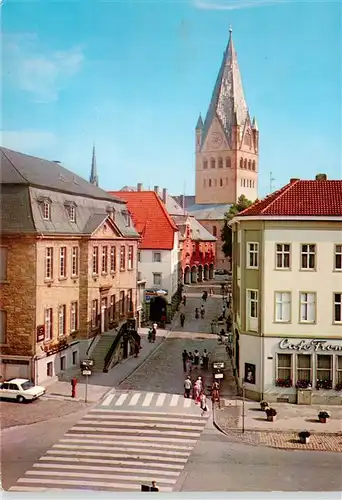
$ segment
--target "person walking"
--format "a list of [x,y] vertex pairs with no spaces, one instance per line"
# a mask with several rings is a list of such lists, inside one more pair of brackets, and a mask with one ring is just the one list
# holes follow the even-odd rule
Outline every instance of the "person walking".
[[183,296],[183,300],[184,308],[186,305],[187,298],[186,295]]
[[184,327],[185,318],[185,314],[183,313],[181,313],[180,318],[181,327]]
[[193,398],[196,404],[198,404],[200,401],[200,386],[198,380],[199,379],[197,379],[194,385],[193,390]]
[[195,308],[195,319],[198,319],[199,317],[199,313],[198,308]]
[[184,351],[182,353],[183,369],[184,372],[187,372],[187,368],[188,354],[186,350],[184,348]]
[[187,366],[187,370],[190,374],[192,370],[193,360],[193,356],[191,352],[188,353]]
[[191,381],[190,375],[188,375],[185,380],[184,383],[184,397],[186,398],[190,398],[190,394],[192,386],[192,382]]
[[202,411],[201,412],[201,416],[204,416],[204,414],[207,410],[206,396],[203,392],[200,397],[200,407]]
[[152,485],[150,491],[152,492],[157,491],[155,492],[159,492],[159,488],[157,486],[156,481],[152,481],[151,483]]
[[225,319],[226,313],[226,307],[227,306],[223,305],[222,310],[222,315],[223,319]]
[[199,390],[200,395],[203,391],[203,386],[202,377],[200,376],[199,375],[196,381],[197,384],[199,389]]
[[205,348],[202,355],[203,363],[203,370],[208,370],[208,364],[209,360],[208,353],[206,349]]
[[198,368],[199,364],[200,354],[198,350],[196,349],[195,348],[194,355],[194,364],[195,368]]
[[202,303],[200,310],[201,317],[203,320],[205,312],[204,306]]
[[134,345],[134,357],[136,357],[137,358],[139,354],[140,348],[139,342],[137,340]]

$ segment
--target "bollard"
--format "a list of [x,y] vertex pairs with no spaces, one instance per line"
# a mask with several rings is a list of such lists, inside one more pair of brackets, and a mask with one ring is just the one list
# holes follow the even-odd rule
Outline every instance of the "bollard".
[[77,380],[74,376],[71,380],[71,384],[72,392],[71,396],[72,398],[76,398],[76,390]]

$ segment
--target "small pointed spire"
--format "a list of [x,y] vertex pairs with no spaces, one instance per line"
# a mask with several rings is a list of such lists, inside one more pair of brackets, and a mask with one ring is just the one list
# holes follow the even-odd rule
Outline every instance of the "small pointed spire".
[[252,125],[252,129],[257,130],[255,131],[259,131],[257,121],[255,116],[254,115]]
[[200,112],[196,127],[196,130],[201,130],[203,127],[203,121],[201,115],[201,114]]
[[94,185],[98,186],[98,180],[97,169],[96,160],[95,143],[93,146],[92,157],[91,172],[89,182]]

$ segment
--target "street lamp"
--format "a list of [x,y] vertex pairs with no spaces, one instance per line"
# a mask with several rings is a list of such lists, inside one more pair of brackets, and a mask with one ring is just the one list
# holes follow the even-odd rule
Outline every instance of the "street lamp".
[[245,386],[243,382],[242,387],[242,433],[246,432],[245,431]]

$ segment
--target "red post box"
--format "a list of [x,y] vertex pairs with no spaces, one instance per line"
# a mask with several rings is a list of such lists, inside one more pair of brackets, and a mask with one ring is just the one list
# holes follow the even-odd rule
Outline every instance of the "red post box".
[[72,398],[76,398],[76,392],[77,378],[75,377],[74,376],[71,380],[72,396]]

